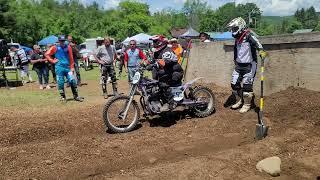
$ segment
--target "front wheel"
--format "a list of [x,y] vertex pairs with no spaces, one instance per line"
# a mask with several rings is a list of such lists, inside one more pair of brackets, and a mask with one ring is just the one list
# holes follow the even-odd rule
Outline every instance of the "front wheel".
[[195,116],[200,117],[206,117],[214,113],[215,109],[215,98],[214,94],[211,89],[210,89],[206,87],[198,86],[193,91],[192,95],[194,99],[197,103],[198,105],[192,108],[192,111]]
[[127,112],[125,116],[125,111],[127,107],[127,105],[130,101],[130,97],[126,96],[118,96],[108,101],[104,108],[103,112],[103,116],[104,122],[107,128],[111,131],[117,133],[123,133],[131,131],[137,126],[140,115],[140,111],[137,103],[133,100],[132,100],[130,104]]

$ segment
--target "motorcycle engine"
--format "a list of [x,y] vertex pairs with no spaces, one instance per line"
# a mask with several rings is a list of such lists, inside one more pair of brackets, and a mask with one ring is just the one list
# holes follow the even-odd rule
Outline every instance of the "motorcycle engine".
[[160,109],[161,105],[159,95],[159,87],[157,86],[151,86],[147,88],[146,87],[146,91],[149,96],[148,99],[148,108],[151,112],[155,114],[160,113]]

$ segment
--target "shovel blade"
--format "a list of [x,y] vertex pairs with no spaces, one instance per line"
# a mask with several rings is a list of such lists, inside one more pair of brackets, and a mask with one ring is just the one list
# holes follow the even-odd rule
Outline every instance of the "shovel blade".
[[268,133],[268,128],[270,128],[266,126],[261,124],[256,124],[256,138],[257,140],[261,140],[266,137]]

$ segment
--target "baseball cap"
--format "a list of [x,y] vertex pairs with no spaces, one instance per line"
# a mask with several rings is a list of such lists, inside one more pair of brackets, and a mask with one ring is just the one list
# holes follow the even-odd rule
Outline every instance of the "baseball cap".
[[61,35],[58,37],[58,41],[66,41],[65,35]]

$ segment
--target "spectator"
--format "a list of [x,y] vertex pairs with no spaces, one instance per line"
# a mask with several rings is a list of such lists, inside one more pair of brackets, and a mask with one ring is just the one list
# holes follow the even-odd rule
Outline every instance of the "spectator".
[[39,46],[38,45],[34,45],[33,48],[33,53],[31,56],[31,62],[33,65],[33,69],[37,74],[40,87],[38,87],[42,90],[45,86],[46,89],[50,89],[50,87],[48,83],[49,79],[49,75],[48,62],[41,51]]
[[129,43],[130,47],[125,51],[125,55],[124,60],[126,70],[128,73],[128,81],[131,85],[132,79],[136,71],[137,65],[142,61],[140,60],[147,61],[146,57],[141,49],[137,48],[136,46],[136,42],[135,40],[131,40]]
[[78,58],[80,55],[79,56],[79,51],[77,47],[76,48],[76,44],[73,40],[72,36],[70,35],[66,38],[68,39],[68,43],[72,48],[73,55],[74,61],[74,65],[76,76],[77,85],[80,86],[81,86],[81,80],[80,71]]
[[[103,79],[109,76],[110,77],[112,82],[113,92],[114,96],[116,96],[118,95],[116,79],[116,74],[114,68],[114,64],[117,57],[116,54],[116,50],[114,46],[112,44],[111,46],[111,41],[109,37],[105,37],[104,40],[104,45],[98,47],[97,52],[94,56],[98,63],[100,64],[101,68],[101,79]],[[102,92],[105,97],[107,96],[106,92]]]
[[28,77],[28,79],[27,83],[31,82],[33,82],[32,78],[29,72],[29,59],[28,59],[26,54],[24,50],[20,48],[14,47],[16,46],[11,46],[10,50],[15,53],[15,57],[17,60],[17,66],[18,66],[20,70],[20,74],[22,81],[23,84],[25,84],[26,82],[25,78]]
[[[74,100],[81,102],[84,101],[82,97],[78,96],[78,91],[74,76],[74,62],[73,58],[72,49],[70,45],[66,45],[65,40],[66,42],[66,39],[64,35],[60,35],[58,39],[59,41],[59,45],[52,46],[45,54],[46,58],[51,62],[56,65],[56,70],[58,85],[58,89],[61,97],[61,101],[65,102],[67,101],[65,93],[64,84],[64,78],[66,77],[71,88],[73,94]],[[52,55],[56,55],[54,59],[53,60]]]
[[170,44],[173,46],[171,47],[174,52],[176,55],[178,59],[178,62],[181,66],[182,61],[182,57],[183,49],[182,47],[178,42],[176,38],[174,38],[170,40]]
[[117,52],[117,58],[119,71],[118,78],[119,80],[121,77],[121,76],[124,64],[124,51],[120,50],[121,51]]
[[203,42],[211,42],[209,39],[210,37],[207,33],[203,32],[201,32],[199,36],[200,41]]
[[[49,64],[49,70],[51,70],[53,78],[53,82],[52,83],[56,84],[56,79],[55,64],[53,63],[51,63],[50,60],[48,66]],[[45,50],[49,50],[51,46],[54,46],[51,44],[47,44],[47,49]],[[55,55],[52,55],[53,59]]]

